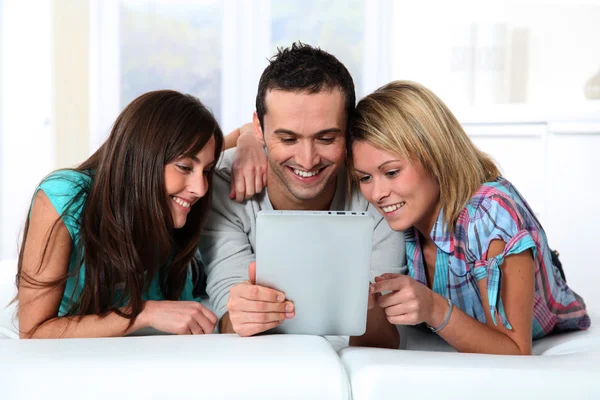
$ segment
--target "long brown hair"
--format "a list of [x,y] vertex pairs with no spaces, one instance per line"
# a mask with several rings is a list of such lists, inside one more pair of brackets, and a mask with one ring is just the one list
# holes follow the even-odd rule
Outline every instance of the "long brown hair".
[[[22,272],[23,257],[29,226],[29,217],[26,223],[18,261],[17,288],[22,282],[37,287],[53,287],[63,285],[71,277],[78,281],[83,269],[85,283],[81,294],[71,300],[67,316],[80,316],[92,314],[103,316],[113,312],[130,319],[130,325],[143,309],[142,296],[155,275],[159,274],[161,292],[166,299],[175,300],[181,296],[185,283],[189,264],[199,243],[201,231],[211,201],[212,173],[208,177],[208,193],[193,205],[182,228],[174,229],[164,181],[164,166],[180,156],[196,155],[214,135],[215,139],[215,160],[219,158],[223,144],[223,135],[212,113],[196,97],[168,90],[160,90],[142,95],[129,104],[117,118],[105,143],[91,156],[74,170],[92,177],[90,185],[80,185],[80,191],[69,204],[85,199],[79,224],[80,232],[79,246],[74,247],[78,268],[51,282],[42,282]],[[38,270],[42,267],[50,238],[57,225],[70,208],[68,204],[65,211],[55,223],[46,242]],[[119,309],[124,303],[127,307],[126,313]],[[117,289],[117,285],[124,287],[122,291]],[[35,326],[34,331],[45,322]]]
[[363,141],[379,149],[395,153],[408,160],[418,160],[428,173],[435,178],[440,188],[440,205],[444,212],[443,216],[446,229],[452,232],[460,212],[482,183],[496,179],[501,174],[493,160],[473,144],[455,117],[441,99],[428,89],[417,83],[409,81],[394,81],[383,86],[359,101],[352,119],[347,143],[349,155],[348,161],[352,166],[352,144],[358,141]]

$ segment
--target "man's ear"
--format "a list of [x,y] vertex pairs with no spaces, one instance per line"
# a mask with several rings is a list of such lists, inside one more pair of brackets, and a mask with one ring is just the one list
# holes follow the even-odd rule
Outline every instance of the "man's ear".
[[264,135],[259,119],[256,112],[254,112],[253,115],[253,121],[254,133],[257,140],[264,145],[265,144]]

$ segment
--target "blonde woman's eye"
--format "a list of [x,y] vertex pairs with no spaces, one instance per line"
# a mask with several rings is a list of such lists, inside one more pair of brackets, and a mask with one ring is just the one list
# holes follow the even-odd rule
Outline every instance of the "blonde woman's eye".
[[386,174],[385,175],[392,178],[397,176],[400,172],[400,170],[393,170],[386,172]]

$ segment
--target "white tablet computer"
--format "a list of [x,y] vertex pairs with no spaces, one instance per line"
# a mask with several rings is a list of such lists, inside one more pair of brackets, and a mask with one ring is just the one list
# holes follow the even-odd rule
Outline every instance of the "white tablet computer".
[[295,316],[269,332],[298,334],[359,336],[365,333],[366,323],[374,220],[368,213],[347,211],[259,211],[257,219],[256,262],[256,283],[282,291],[295,306]]

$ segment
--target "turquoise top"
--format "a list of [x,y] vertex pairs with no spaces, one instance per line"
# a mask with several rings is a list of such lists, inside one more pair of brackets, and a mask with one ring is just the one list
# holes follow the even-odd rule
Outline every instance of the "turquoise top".
[[[70,170],[61,170],[51,173],[40,185],[35,191],[42,190],[46,195],[60,216],[69,233],[73,243],[73,248],[69,262],[69,272],[73,272],[78,266],[76,250],[79,244],[80,236],[80,226],[81,216],[93,178],[86,173]],[[67,281],[59,309],[59,316],[65,316],[71,308],[72,300],[77,301],[81,294],[85,282],[84,264],[82,264],[78,277],[72,276]],[[147,290],[142,296],[143,300],[166,300],[160,289],[159,278],[156,273]],[[199,301],[192,294],[193,284],[189,270],[186,282],[180,300]]]

